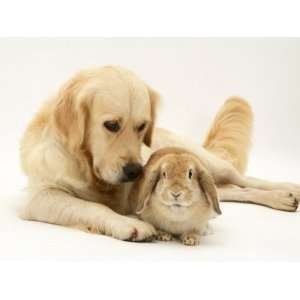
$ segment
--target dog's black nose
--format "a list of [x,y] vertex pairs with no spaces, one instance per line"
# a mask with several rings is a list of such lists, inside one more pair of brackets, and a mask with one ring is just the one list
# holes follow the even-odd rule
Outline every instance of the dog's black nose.
[[141,174],[143,170],[142,166],[140,164],[134,163],[127,163],[123,168],[124,177],[123,180],[124,182],[129,181],[133,181],[138,178]]

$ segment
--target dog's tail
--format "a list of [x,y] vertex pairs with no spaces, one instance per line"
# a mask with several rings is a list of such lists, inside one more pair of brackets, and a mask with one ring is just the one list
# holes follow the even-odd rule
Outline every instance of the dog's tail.
[[224,104],[216,116],[212,126],[208,134],[203,146],[208,150],[221,158],[231,162],[232,164],[239,172],[244,173],[246,169],[248,160],[248,155],[251,143],[251,138],[253,119],[253,114],[250,105],[244,100],[238,97],[230,97]]

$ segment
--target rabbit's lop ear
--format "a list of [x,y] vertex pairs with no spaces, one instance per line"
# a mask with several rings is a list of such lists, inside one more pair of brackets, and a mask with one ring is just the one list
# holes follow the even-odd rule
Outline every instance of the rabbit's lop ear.
[[143,177],[141,179],[138,188],[139,192],[138,193],[138,198],[136,210],[136,214],[141,214],[147,207],[150,201],[151,196],[155,188],[160,176],[160,166],[158,163],[152,166],[150,165],[145,168]]
[[198,179],[200,186],[204,192],[208,200],[212,205],[215,212],[220,215],[222,214],[219,204],[219,202],[216,187],[214,183],[214,181],[212,177],[208,172],[208,171],[203,169],[202,167],[198,166]]

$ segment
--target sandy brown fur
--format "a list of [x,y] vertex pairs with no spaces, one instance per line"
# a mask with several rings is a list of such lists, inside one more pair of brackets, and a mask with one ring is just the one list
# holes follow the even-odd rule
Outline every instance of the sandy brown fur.
[[[206,230],[208,219],[217,214],[221,214],[215,185],[212,177],[196,155],[182,148],[168,147],[159,150],[152,155],[145,167],[144,172],[144,176],[134,185],[131,196],[130,194],[131,201],[138,201],[134,209],[141,219],[149,222],[155,226],[158,230],[167,232],[180,236],[181,240],[186,244],[197,244],[199,240],[199,236]],[[179,198],[175,199],[172,193],[179,193]],[[158,235],[164,240],[167,234]],[[191,238],[194,242],[189,241]]]

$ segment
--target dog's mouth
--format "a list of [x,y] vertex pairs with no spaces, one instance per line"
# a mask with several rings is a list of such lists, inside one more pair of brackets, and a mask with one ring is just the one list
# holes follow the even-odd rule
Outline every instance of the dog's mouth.
[[98,179],[110,184],[117,185],[124,183],[132,182],[138,180],[141,176],[143,172],[143,168],[141,164],[137,163],[126,163],[125,165],[121,166],[117,166],[109,168],[105,167],[105,166],[101,168],[98,166],[94,166],[94,173],[95,175]]
[[122,176],[117,172],[113,170],[110,170],[103,172],[102,173],[98,167],[95,167],[94,170],[94,174],[98,181],[104,184],[111,185],[118,185],[122,183],[123,183],[122,178]]
[[124,183],[133,182],[139,179],[140,177],[140,175],[134,178],[129,178],[126,176],[122,176],[122,177],[120,181],[120,183]]

